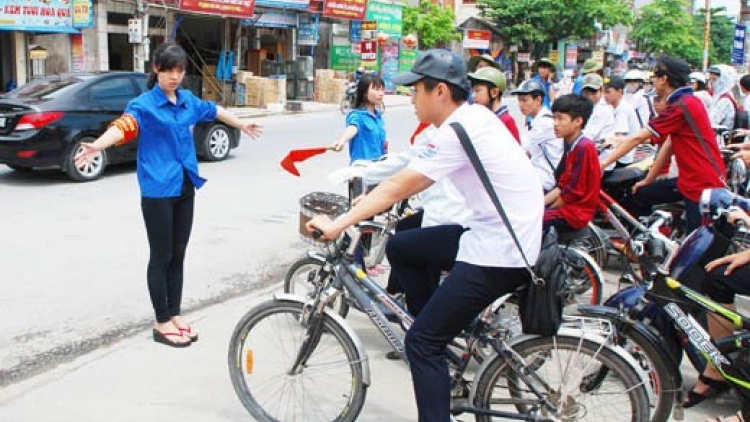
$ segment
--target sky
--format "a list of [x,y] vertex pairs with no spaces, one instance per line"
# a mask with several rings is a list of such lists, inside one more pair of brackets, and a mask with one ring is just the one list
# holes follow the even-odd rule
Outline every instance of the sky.
[[[727,14],[732,17],[736,18],[739,13],[740,3],[741,0],[710,0],[710,8],[725,7],[727,10]],[[696,10],[699,9],[704,8],[705,4],[705,0],[694,0],[694,6]],[[641,7],[641,6],[650,2],[650,0],[634,0],[636,7]]]

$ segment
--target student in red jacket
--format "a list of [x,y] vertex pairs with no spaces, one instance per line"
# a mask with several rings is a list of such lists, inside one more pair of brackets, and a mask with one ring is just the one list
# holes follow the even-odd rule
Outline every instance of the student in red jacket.
[[557,185],[545,195],[545,209],[543,227],[554,226],[559,233],[574,231],[586,227],[593,217],[597,205],[600,188],[601,172],[597,150],[593,142],[582,134],[582,130],[585,126],[593,110],[593,103],[582,95],[568,94],[560,97],[553,103],[554,127],[555,136],[564,140],[564,154],[555,172]]

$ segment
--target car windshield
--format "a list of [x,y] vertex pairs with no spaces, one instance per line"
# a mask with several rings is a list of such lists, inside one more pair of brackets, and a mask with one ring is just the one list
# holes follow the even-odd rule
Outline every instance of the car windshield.
[[53,98],[69,90],[72,86],[81,82],[90,77],[79,75],[57,75],[55,76],[34,80],[4,95],[6,98],[21,97],[44,98]]

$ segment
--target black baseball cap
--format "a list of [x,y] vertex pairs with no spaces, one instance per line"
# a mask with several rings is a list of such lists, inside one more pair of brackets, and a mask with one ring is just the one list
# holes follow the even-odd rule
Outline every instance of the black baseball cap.
[[410,86],[427,77],[448,83],[456,86],[468,92],[471,90],[467,76],[467,71],[466,64],[462,58],[447,50],[443,49],[431,49],[423,52],[417,57],[411,71],[394,75],[391,79],[392,82],[398,85]]
[[604,84],[605,88],[613,88],[618,90],[622,90],[625,88],[626,84],[625,80],[622,77],[618,76],[613,76]]

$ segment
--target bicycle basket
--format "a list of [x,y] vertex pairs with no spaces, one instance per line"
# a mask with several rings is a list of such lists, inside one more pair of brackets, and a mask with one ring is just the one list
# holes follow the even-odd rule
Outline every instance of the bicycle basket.
[[312,237],[306,228],[306,223],[316,216],[321,215],[325,215],[333,219],[341,215],[347,211],[349,207],[348,198],[342,195],[326,192],[310,192],[299,199],[300,206],[299,229],[300,235],[304,238],[312,241]]

